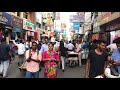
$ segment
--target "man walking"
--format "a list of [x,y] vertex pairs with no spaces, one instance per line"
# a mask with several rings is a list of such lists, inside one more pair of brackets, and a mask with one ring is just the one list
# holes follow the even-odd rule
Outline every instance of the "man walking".
[[25,50],[25,46],[22,41],[21,39],[19,44],[16,44],[15,42],[16,47],[17,45],[18,50],[19,60],[18,65],[21,65],[23,63]]
[[48,50],[48,42],[49,42],[47,37],[45,38],[45,42],[41,47],[40,51],[41,55],[44,51]]
[[95,50],[91,50],[89,53],[88,58],[86,63],[86,67],[85,76],[86,78],[90,77],[88,78],[93,78],[99,75],[103,75],[102,76],[104,75],[104,71],[106,67],[106,62],[108,59],[108,54],[104,51],[106,47],[106,44],[104,40],[97,40],[97,48]]
[[41,54],[39,54],[39,51],[37,49],[37,43],[36,42],[32,42],[32,49],[31,50],[27,50],[25,55],[26,57],[27,62],[26,63],[26,70],[27,68],[26,74],[26,78],[33,78],[31,77],[35,78],[39,78],[39,73],[40,67],[39,67],[41,59]]
[[10,48],[8,44],[6,44],[6,40],[4,37],[1,41],[0,48],[0,73],[4,78],[7,77],[8,70],[10,59],[11,58],[12,60],[12,55],[10,53]]

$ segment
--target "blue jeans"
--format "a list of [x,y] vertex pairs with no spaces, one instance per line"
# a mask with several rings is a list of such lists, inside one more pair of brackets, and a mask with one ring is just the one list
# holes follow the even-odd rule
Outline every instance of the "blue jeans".
[[37,72],[32,72],[26,71],[26,78],[33,78],[31,77],[35,78],[39,78],[39,71]]

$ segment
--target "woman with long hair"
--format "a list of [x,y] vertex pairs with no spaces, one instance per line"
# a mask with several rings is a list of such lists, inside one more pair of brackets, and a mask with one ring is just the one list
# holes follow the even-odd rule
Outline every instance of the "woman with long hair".
[[63,73],[64,71],[65,67],[64,69],[65,65],[65,61],[67,52],[67,50],[64,46],[64,42],[62,41],[60,41],[60,49],[59,47],[60,52],[60,56],[62,64],[62,69]]

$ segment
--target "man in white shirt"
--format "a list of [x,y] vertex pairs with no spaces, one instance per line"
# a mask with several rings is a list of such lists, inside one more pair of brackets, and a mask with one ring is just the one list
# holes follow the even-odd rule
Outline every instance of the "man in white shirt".
[[68,42],[68,41],[66,41],[64,42],[64,46],[66,49],[69,43]]
[[81,58],[82,60],[81,55],[81,49],[82,51],[81,41],[78,40],[76,46],[76,52],[78,53],[79,65],[80,67],[81,65]]
[[48,38],[45,38],[45,44],[42,45],[40,51],[41,55],[44,51],[48,50]]
[[60,42],[56,41],[54,44],[54,50],[57,51],[59,50]]
[[53,37],[55,36],[51,37],[51,42],[55,42],[55,37]]
[[25,47],[25,46],[22,42],[22,41],[21,39],[19,44],[16,44],[15,42],[16,47],[17,45],[18,50],[19,60],[18,65],[21,65],[23,63],[24,59]]
[[71,42],[70,40],[69,43],[67,46],[68,50],[73,51],[74,50],[74,46]]

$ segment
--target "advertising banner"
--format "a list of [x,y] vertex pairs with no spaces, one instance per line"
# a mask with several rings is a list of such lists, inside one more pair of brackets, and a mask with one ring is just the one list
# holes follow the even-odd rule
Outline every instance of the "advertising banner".
[[23,22],[23,29],[27,30],[34,31],[34,29],[35,25],[32,23],[25,20]]
[[73,29],[78,30],[79,30],[80,24],[80,22],[74,22],[73,25]]
[[23,27],[23,20],[15,16],[12,16],[12,26],[15,27],[22,29]]
[[11,15],[7,13],[3,12],[0,12],[0,23],[3,24],[11,26]]
[[76,15],[70,15],[70,21],[73,22],[85,22],[85,18],[84,15],[78,15],[80,14]]

